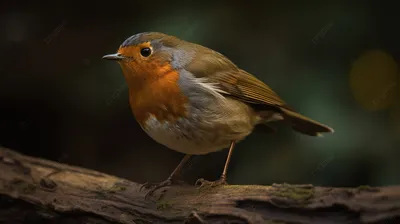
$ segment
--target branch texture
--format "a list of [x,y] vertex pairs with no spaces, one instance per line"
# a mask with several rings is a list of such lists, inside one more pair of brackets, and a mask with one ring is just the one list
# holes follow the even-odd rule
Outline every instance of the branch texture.
[[159,223],[259,223],[324,224],[351,223],[400,223],[400,186],[374,188],[366,186],[355,188],[343,188],[315,187],[311,185],[290,185],[286,184],[267,186],[248,185],[244,186],[233,185],[211,188],[197,189],[192,186],[181,186],[171,187],[154,195],[154,198],[144,199],[145,191],[139,191],[139,184],[123,179],[94,171],[62,164],[38,158],[29,157],[5,148],[0,148],[0,223],[124,223],[128,224]]

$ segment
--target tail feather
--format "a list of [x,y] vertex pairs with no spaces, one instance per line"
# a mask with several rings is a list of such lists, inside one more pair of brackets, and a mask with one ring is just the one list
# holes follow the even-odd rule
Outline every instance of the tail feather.
[[292,110],[284,108],[280,108],[282,112],[282,116],[283,116],[285,120],[289,121],[289,122],[294,130],[303,134],[313,136],[322,136],[321,132],[322,133],[333,133],[334,131],[333,129],[325,125],[306,117]]

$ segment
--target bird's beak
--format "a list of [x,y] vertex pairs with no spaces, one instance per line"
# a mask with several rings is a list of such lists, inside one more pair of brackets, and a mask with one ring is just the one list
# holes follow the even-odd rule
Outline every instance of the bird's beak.
[[119,61],[125,58],[125,57],[118,53],[114,54],[111,54],[105,55],[101,58],[103,59],[110,60],[114,60]]

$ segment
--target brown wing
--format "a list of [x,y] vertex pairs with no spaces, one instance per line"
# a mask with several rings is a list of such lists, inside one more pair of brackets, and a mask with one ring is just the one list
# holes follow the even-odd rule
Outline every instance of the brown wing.
[[285,102],[267,85],[252,75],[245,71],[240,69],[235,65],[231,61],[221,54],[210,49],[201,46],[197,46],[198,51],[195,58],[184,68],[197,77],[207,77],[210,81],[219,85],[221,89],[233,97],[251,104],[260,104],[281,107],[286,107]]
[[196,57],[188,64],[184,68],[197,77],[207,77],[210,81],[219,85],[222,90],[232,97],[255,106],[259,105],[263,107],[268,106],[279,110],[283,117],[290,122],[293,129],[304,134],[314,136],[320,136],[320,133],[327,132],[333,132],[333,129],[298,113],[293,110],[269,87],[264,83],[252,75],[245,71],[240,69],[224,56],[210,49],[197,45],[194,47],[197,51]]

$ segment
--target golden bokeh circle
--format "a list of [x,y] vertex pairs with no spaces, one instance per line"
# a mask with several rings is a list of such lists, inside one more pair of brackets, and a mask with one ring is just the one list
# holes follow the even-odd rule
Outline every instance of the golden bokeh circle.
[[394,102],[396,90],[398,86],[397,78],[398,70],[398,65],[391,55],[381,50],[370,50],[361,55],[352,65],[350,72],[350,84],[352,92],[357,102],[364,108],[368,110],[374,111],[386,109]]

